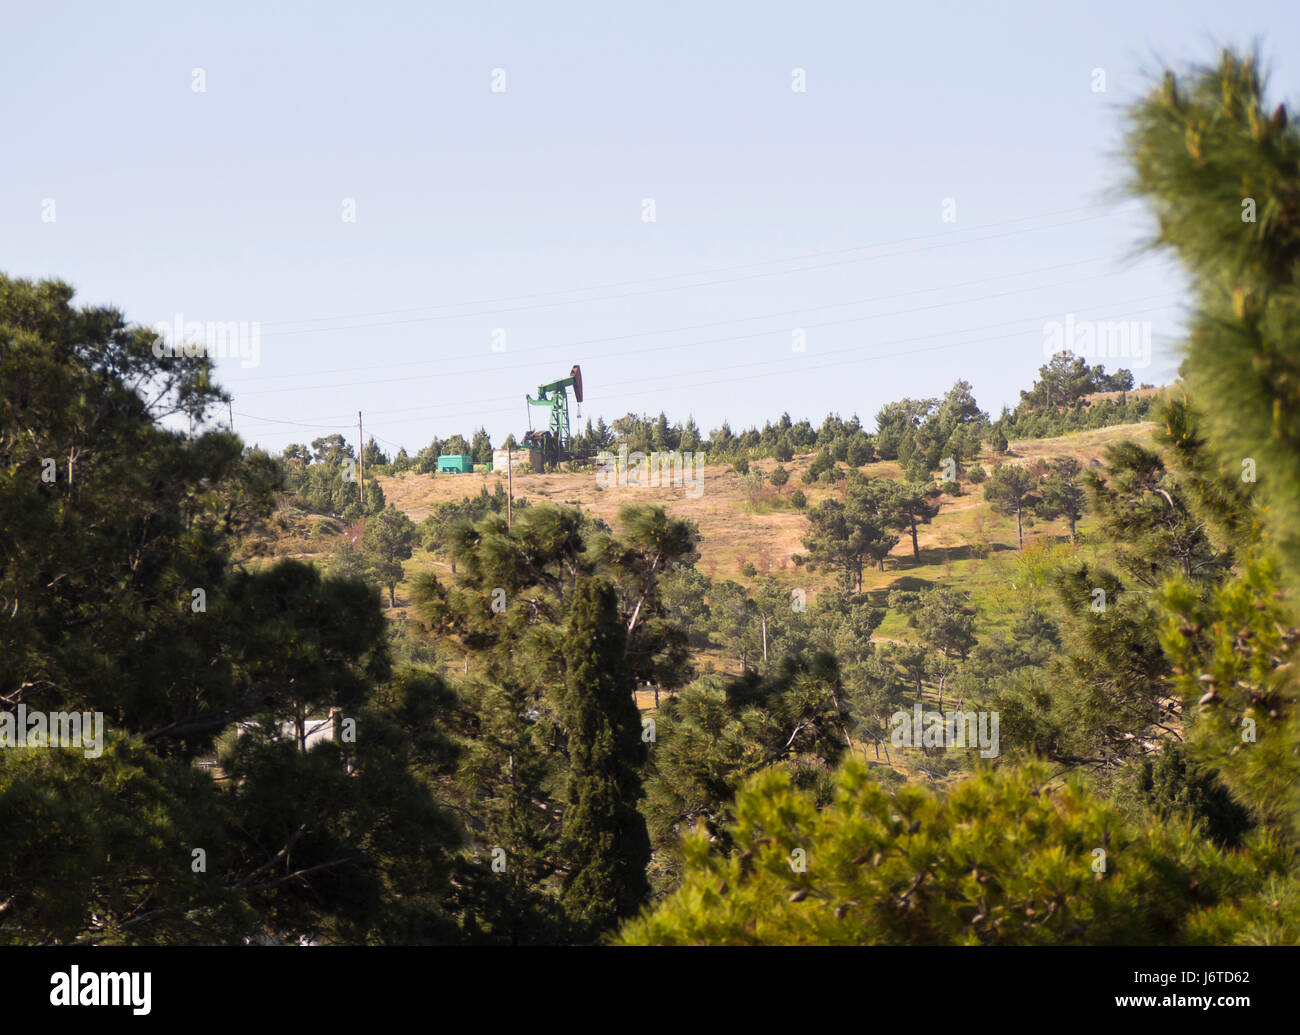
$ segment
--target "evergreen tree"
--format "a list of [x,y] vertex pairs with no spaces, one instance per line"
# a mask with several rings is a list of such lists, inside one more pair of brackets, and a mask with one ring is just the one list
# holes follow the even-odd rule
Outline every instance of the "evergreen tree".
[[851,494],[846,502],[828,498],[809,511],[809,531],[802,541],[809,552],[806,558],[796,558],[797,563],[807,563],[811,571],[820,565],[840,572],[841,582],[845,587],[861,591],[863,566],[869,560],[878,562],[883,569],[883,559],[898,541],[899,536],[889,528],[886,520],[873,510],[871,501],[864,496]]
[[1174,743],[1166,743],[1156,757],[1143,759],[1139,768],[1138,791],[1163,818],[1185,816],[1196,822],[1214,842],[1228,848],[1240,846],[1245,834],[1253,825],[1249,813],[1232,798],[1213,770],[1206,770],[1188,759],[1185,747]]
[[403,562],[412,556],[416,538],[416,527],[407,515],[392,505],[368,521],[361,539],[361,546],[367,566],[378,582],[387,588],[391,607],[395,607],[395,586],[403,577]]
[[335,468],[347,460],[356,460],[356,453],[352,446],[341,434],[335,433],[312,440],[312,459],[314,463]]
[[[470,443],[461,435],[456,434],[440,443],[440,451],[437,455],[472,455],[473,451]],[[436,455],[434,459],[436,468]]]
[[[620,931],[623,944],[821,945],[904,944],[1222,944],[1271,919],[1269,906],[1257,896],[1277,870],[1255,871],[1246,860],[1176,828],[1147,827],[1097,799],[1076,779],[1059,787],[1043,765],[983,771],[946,792],[911,783],[889,792],[856,757],[840,768],[830,807],[821,808],[815,791],[797,789],[791,773],[771,768],[754,776],[737,796],[734,821],[715,844],[702,829],[683,845],[684,867],[681,889]],[[1111,862],[1103,873],[1096,869],[1099,848]],[[791,865],[798,848],[805,865]]]
[[372,436],[367,442],[362,454],[366,470],[379,466],[385,466],[389,465],[389,460]]
[[1115,542],[1119,563],[1126,573],[1144,585],[1155,586],[1172,573],[1195,578],[1217,578],[1225,573],[1231,557],[1213,544],[1204,522],[1198,518],[1176,471],[1170,469],[1158,453],[1132,442],[1123,442],[1108,448],[1105,469],[1088,471],[1082,478],[1101,533]]
[[1126,584],[1109,571],[1083,564],[1052,573],[1058,604],[1053,616],[1061,644],[1043,668],[1024,668],[993,687],[991,705],[1000,711],[1004,743],[1051,759],[1094,769],[1103,780],[1112,777],[1123,760],[1144,754],[1149,743],[1176,734],[1181,711],[1173,702],[1170,663],[1159,644],[1160,615],[1150,593],[1144,587]]
[[678,841],[697,824],[715,835],[724,836],[734,794],[748,776],[774,764],[786,765],[799,785],[816,791],[825,786],[831,769],[847,749],[851,719],[838,665],[829,654],[786,657],[767,674],[749,673],[736,680],[707,675],[667,702],[661,714],[647,787],[646,812],[662,864],[675,874],[679,866]]
[[1023,549],[1023,517],[1040,504],[1040,498],[1037,494],[1037,479],[1026,467],[999,464],[995,466],[983,486],[984,497],[989,503],[994,512],[1003,515],[1012,515],[1016,517],[1019,549]]
[[859,468],[871,461],[873,453],[870,437],[860,432],[850,440],[845,459],[850,467]]
[[659,581],[659,590],[661,603],[665,613],[672,616],[692,646],[706,646],[710,610],[707,599],[712,587],[711,580],[690,563],[676,563],[670,567]]
[[974,611],[962,594],[948,587],[934,587],[921,592],[895,591],[889,595],[889,606],[906,614],[911,627],[915,628],[926,646],[933,650],[965,660],[977,641],[974,632]]
[[1257,54],[1241,55],[1225,50],[1214,65],[1166,73],[1163,83],[1132,111],[1129,124],[1130,191],[1150,203],[1159,227],[1151,244],[1174,252],[1192,279],[1198,305],[1186,348],[1185,380],[1189,395],[1203,405],[1211,452],[1221,469],[1241,479],[1244,459],[1252,459],[1259,473],[1255,489],[1267,499],[1278,516],[1275,529],[1293,570],[1300,570],[1300,412],[1288,394],[1300,375],[1300,361],[1293,346],[1300,320],[1294,301],[1300,232],[1293,208],[1300,183],[1300,131],[1283,106],[1267,100]]
[[902,482],[879,479],[872,483],[877,494],[879,512],[883,514],[893,527],[909,534],[913,548],[914,560],[920,561],[918,534],[918,524],[928,524],[939,513],[939,505],[936,499],[940,492],[932,483],[912,481]]
[[1080,481],[1080,463],[1072,457],[1059,457],[1038,468],[1040,501],[1036,509],[1038,516],[1048,519],[1063,517],[1067,520],[1071,544],[1075,543],[1077,523],[1086,508],[1087,495]]
[[473,458],[474,464],[490,464],[492,460],[493,448],[491,440],[485,429],[481,427],[474,433],[473,439],[468,452]]
[[414,469],[421,474],[428,474],[436,471],[438,458],[442,453],[442,441],[436,438],[418,452],[414,460]]
[[453,789],[483,851],[472,863],[467,860],[461,875],[466,889],[462,923],[472,928],[474,940],[492,944],[552,944],[565,940],[569,934],[558,902],[547,888],[559,865],[559,803],[555,793],[562,790],[550,748],[556,729],[537,693],[500,670],[493,672],[493,682],[469,679],[460,688],[457,712],[461,723],[461,757]]
[[[876,451],[884,460],[903,459],[900,449],[906,437],[911,442],[911,435],[939,404],[939,400],[934,398],[916,400],[908,398],[885,405],[876,415],[877,434],[876,441]],[[908,459],[915,445],[911,444],[908,450]]]
[[630,695],[625,657],[627,632],[619,616],[616,591],[608,581],[596,578],[581,580],[576,587],[563,647],[566,670],[563,706],[570,755],[569,806],[564,818],[563,843],[568,870],[564,879],[563,901],[569,916],[597,935],[634,914],[649,896],[646,870],[651,852],[645,821],[636,805],[643,793],[638,769],[645,757],[638,711]]
[[365,516],[377,515],[383,513],[387,506],[382,487],[375,478],[366,478],[365,483],[365,501],[363,512]]
[[1099,392],[1123,391],[1132,388],[1133,376],[1128,370],[1119,370],[1113,375],[1106,375],[1104,365],[1090,366],[1085,358],[1075,356],[1067,350],[1055,353],[1046,365],[1040,367],[1038,379],[1030,389],[1021,391],[1021,404],[1016,413],[1044,413],[1055,414],[1059,411],[1077,408],[1085,396]]

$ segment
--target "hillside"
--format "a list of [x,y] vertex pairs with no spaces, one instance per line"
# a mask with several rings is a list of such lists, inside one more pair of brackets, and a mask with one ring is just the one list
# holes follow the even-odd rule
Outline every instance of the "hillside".
[[[796,486],[806,493],[809,506],[843,491],[843,485],[803,485],[800,476],[814,459],[810,453],[785,464],[792,477],[780,492],[768,484],[753,501],[747,495],[744,479],[725,464],[704,465],[700,497],[690,499],[682,488],[600,487],[591,473],[515,474],[513,481],[514,498],[536,504],[575,505],[615,526],[619,509],[627,503],[663,503],[672,514],[695,521],[701,533],[699,569],[713,579],[731,579],[748,587],[769,574],[787,589],[804,588],[811,600],[829,581],[825,572],[812,573],[794,563],[807,528],[807,518],[789,503]],[[1014,519],[993,514],[979,486],[963,482],[961,496],[943,496],[937,518],[919,531],[920,562],[913,560],[910,537],[904,536],[886,560],[884,571],[867,569],[863,587],[882,606],[890,590],[943,583],[972,592],[979,606],[981,633],[995,629],[1024,604],[1024,593],[1037,593],[1050,560],[1070,552],[1064,521],[1041,521],[1026,525],[1024,552],[1017,550]],[[419,524],[439,502],[458,500],[506,482],[504,473],[429,475],[410,473],[379,477],[385,498]],[[987,470],[996,462],[1019,465],[1044,457],[1071,456],[1086,466],[1101,459],[1108,445],[1127,438],[1148,440],[1155,425],[1143,423],[1068,434],[1060,437],[1011,441],[1009,454],[1001,458],[986,450],[979,459]],[[297,511],[282,511],[278,536],[263,553],[326,562],[344,528],[338,521]],[[421,571],[451,572],[445,561],[419,549],[405,565],[405,580],[397,587],[397,608],[385,610],[391,620],[410,619],[409,581]],[[877,632],[876,639],[906,639],[908,634],[903,616],[890,614]],[[861,468],[870,477],[901,478],[899,464],[885,460]],[[1076,550],[1090,555],[1099,548],[1088,541],[1089,518],[1084,517]],[[753,462],[751,469],[771,473],[776,460]],[[743,574],[746,563],[754,565],[754,576]]]

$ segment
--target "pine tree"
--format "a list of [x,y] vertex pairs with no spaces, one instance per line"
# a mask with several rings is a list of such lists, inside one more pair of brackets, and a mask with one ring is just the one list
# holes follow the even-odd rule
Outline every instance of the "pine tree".
[[1212,542],[1205,523],[1196,515],[1179,472],[1170,468],[1157,452],[1132,442],[1123,442],[1108,448],[1105,468],[1089,470],[1082,479],[1102,535],[1116,544],[1117,560],[1126,573],[1139,582],[1153,587],[1172,574],[1201,579],[1222,577],[1232,558]]
[[898,482],[887,479],[876,479],[869,483],[869,493],[876,501],[876,511],[886,518],[890,526],[910,535],[915,561],[920,562],[918,524],[928,524],[939,513],[939,504],[936,499],[940,490],[927,479],[923,481],[913,480]]
[[1207,770],[1188,759],[1186,749],[1180,744],[1167,742],[1156,757],[1144,759],[1139,768],[1138,792],[1164,817],[1187,816],[1200,826],[1213,841],[1225,847],[1237,847],[1252,824],[1249,813],[1231,797],[1214,770]]
[[[964,660],[976,644],[974,610],[965,594],[946,586],[936,586],[917,591],[893,590],[887,599],[889,607],[906,615],[909,627],[916,629],[923,643],[931,650]],[[920,682],[917,676],[917,688],[919,694]]]
[[1023,549],[1023,517],[1040,504],[1040,497],[1036,494],[1037,480],[1026,467],[999,464],[992,471],[983,486],[984,497],[990,504],[995,513],[1002,515],[1012,515],[1016,517],[1019,549]]
[[1300,310],[1296,305],[1296,271],[1300,262],[1300,133],[1285,108],[1266,99],[1257,56],[1224,50],[1215,65],[1167,72],[1161,85],[1132,110],[1129,126],[1130,191],[1151,203],[1159,229],[1151,245],[1173,250],[1189,274],[1195,293],[1195,315],[1186,346],[1184,377],[1188,395],[1201,409],[1206,461],[1189,481],[1209,485],[1211,511],[1225,504],[1222,475],[1259,500],[1257,508],[1231,519],[1239,530],[1261,517],[1261,541],[1243,551],[1238,572],[1210,596],[1187,580],[1166,590],[1166,602],[1176,616],[1162,632],[1163,644],[1180,666],[1179,683],[1193,726],[1189,740],[1200,760],[1213,764],[1234,794],[1295,844],[1300,837],[1300,705],[1294,672],[1295,610],[1273,598],[1283,585],[1293,589],[1300,574],[1300,407],[1295,406],[1295,387],[1300,381]]
[[768,674],[749,673],[730,681],[717,676],[704,677],[667,702],[659,716],[658,735],[647,785],[646,810],[661,864],[675,875],[680,863],[678,851],[680,837],[698,824],[711,834],[725,836],[725,821],[731,817],[732,798],[747,776],[785,759],[800,786],[815,789],[824,784],[831,767],[847,749],[850,724],[839,667],[831,655],[817,654],[811,657],[788,656]]
[[1038,516],[1048,519],[1063,517],[1068,521],[1070,540],[1073,545],[1076,540],[1077,523],[1086,508],[1087,496],[1080,482],[1080,462],[1072,457],[1060,457],[1041,467],[1040,502],[1036,510]]
[[809,552],[805,562],[810,564],[810,571],[818,564],[839,571],[844,588],[861,590],[863,566],[867,560],[877,561],[883,570],[883,559],[897,543],[900,536],[890,528],[886,519],[876,512],[871,501],[865,495],[850,493],[846,502],[828,498],[809,511],[809,531],[802,541]]
[[460,688],[460,714],[463,724],[462,755],[454,787],[463,800],[462,810],[472,817],[483,849],[462,874],[471,894],[467,903],[477,940],[492,944],[553,944],[566,939],[561,908],[547,886],[558,865],[558,809],[552,793],[559,785],[550,747],[555,728],[539,695],[499,671],[490,682],[467,680]]
[[[947,791],[912,783],[887,791],[859,757],[841,767],[830,807],[821,807],[816,792],[797,788],[792,773],[772,768],[755,775],[737,796],[733,821],[716,843],[700,830],[683,844],[684,874],[680,889],[619,932],[623,944],[832,945],[915,944],[1225,944],[1253,925],[1267,924],[1275,911],[1259,896],[1273,874],[1176,827],[1146,826],[1098,800],[1078,779],[1059,784],[1042,764],[985,770]],[[1295,930],[1281,930],[1279,939],[1295,939]]]
[[[1103,366],[1090,367],[1085,358],[1074,356],[1070,351],[1061,351],[1054,354],[1046,365],[1040,367],[1039,378],[1029,391],[1021,390],[1021,403],[1017,412],[1035,412],[1052,414],[1075,406],[1084,396],[1094,392],[1111,390],[1112,380],[1105,375]],[[1124,385],[1124,372],[1120,372],[1118,385]],[[1126,384],[1131,388],[1132,378],[1129,373]]]
[[391,607],[395,607],[395,586],[403,577],[403,562],[412,556],[415,543],[416,527],[407,515],[392,505],[368,520],[361,541],[361,546],[366,563],[376,580],[387,588]]

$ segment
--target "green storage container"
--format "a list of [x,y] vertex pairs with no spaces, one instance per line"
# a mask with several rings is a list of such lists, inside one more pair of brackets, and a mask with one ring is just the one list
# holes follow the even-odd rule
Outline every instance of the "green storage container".
[[473,456],[465,455],[456,455],[443,455],[438,458],[437,467],[438,473],[473,473]]

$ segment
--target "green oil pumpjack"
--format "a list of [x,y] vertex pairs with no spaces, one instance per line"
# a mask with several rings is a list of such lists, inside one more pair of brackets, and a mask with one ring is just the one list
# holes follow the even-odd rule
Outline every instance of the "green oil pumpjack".
[[[540,469],[552,468],[570,456],[571,436],[568,396],[568,390],[572,388],[575,400],[579,405],[584,400],[580,365],[574,365],[568,377],[538,386],[537,397],[526,396],[528,406],[530,431],[525,436],[525,443],[536,453],[540,453],[540,465],[534,462],[534,467]],[[532,431],[532,407],[543,407],[550,411],[546,429]]]

